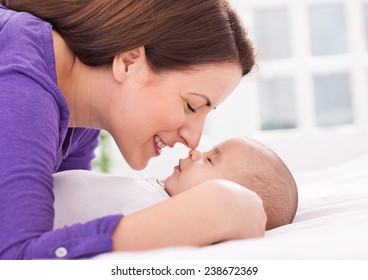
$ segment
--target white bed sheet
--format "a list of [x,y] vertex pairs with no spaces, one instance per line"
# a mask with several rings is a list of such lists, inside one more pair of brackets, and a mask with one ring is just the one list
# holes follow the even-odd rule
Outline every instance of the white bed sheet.
[[255,259],[296,259],[300,260],[307,259],[368,259],[368,154],[332,168],[313,172],[294,174],[299,188],[299,207],[293,223],[267,232],[265,238],[231,241],[200,248],[194,247],[176,247],[138,252],[118,252],[99,255],[95,259],[189,259]]

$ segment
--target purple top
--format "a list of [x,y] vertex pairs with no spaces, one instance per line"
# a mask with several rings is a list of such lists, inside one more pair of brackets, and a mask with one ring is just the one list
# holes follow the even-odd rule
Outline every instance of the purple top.
[[21,13],[10,10],[0,5],[0,259],[40,259],[62,258],[69,259],[90,257],[102,253],[112,251],[112,233],[123,215],[114,215],[56,230],[53,230],[54,208],[53,179],[52,174],[58,171],[72,169],[91,169],[91,161],[94,156],[94,150],[98,144],[99,130],[80,128],[68,129],[69,113],[66,101],[57,85],[51,25],[27,13]]

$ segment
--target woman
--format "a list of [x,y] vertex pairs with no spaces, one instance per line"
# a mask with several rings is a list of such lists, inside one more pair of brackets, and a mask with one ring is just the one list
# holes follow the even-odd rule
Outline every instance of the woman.
[[[263,235],[264,225],[262,203],[249,201],[248,205],[236,203],[237,196],[249,196],[221,183],[199,186],[177,198],[124,218],[120,215],[110,216],[53,231],[53,172],[71,169],[90,169],[100,129],[105,129],[113,136],[125,160],[134,169],[143,169],[151,157],[158,156],[164,147],[182,143],[192,149],[197,147],[207,114],[224,100],[254,65],[253,51],[238,18],[224,0],[181,0],[112,1],[108,0],[13,1],[9,0],[0,9],[0,126],[1,130],[0,147],[0,257],[10,259],[59,258],[84,258],[115,250],[139,250],[174,245],[204,245],[200,235],[211,234],[213,242],[218,242],[219,233],[229,239]],[[240,225],[223,226],[223,219],[235,213],[249,223],[246,230]],[[212,206],[202,210],[195,198],[207,194],[213,202]],[[218,207],[219,197],[222,201],[221,217],[207,218]]]

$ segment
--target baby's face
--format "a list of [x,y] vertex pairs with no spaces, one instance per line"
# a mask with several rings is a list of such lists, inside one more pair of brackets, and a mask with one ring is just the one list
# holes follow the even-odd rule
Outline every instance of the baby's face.
[[179,165],[174,168],[174,172],[165,180],[164,187],[171,197],[172,196],[191,188],[207,180],[216,179],[221,179],[232,180],[239,168],[239,166],[246,158],[244,155],[249,144],[241,139],[235,139],[235,138],[226,141],[216,146],[208,152],[200,152],[196,150],[191,150],[187,158],[179,160]]

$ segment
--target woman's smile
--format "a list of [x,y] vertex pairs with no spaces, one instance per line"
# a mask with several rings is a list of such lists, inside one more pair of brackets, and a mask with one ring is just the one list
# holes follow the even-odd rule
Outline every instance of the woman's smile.
[[164,143],[161,138],[157,135],[155,135],[154,138],[154,147],[155,153],[157,156],[161,154],[163,148],[167,147],[167,144]]

